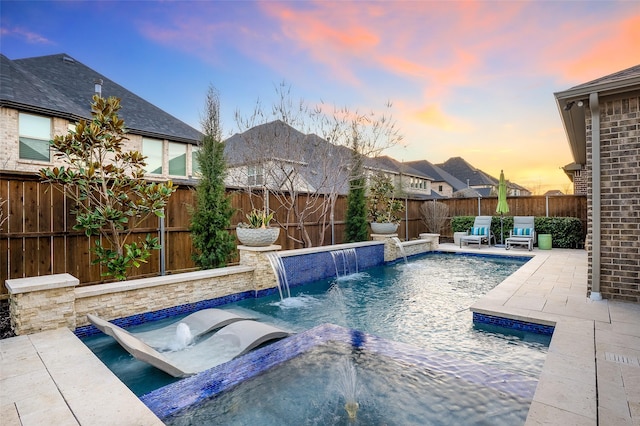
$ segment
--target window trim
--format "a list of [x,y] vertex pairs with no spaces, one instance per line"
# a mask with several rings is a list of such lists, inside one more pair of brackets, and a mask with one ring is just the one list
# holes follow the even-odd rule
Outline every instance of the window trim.
[[[145,167],[145,173],[149,175],[159,176],[163,175],[164,171],[164,157],[165,159],[164,150],[164,140],[152,138],[142,137],[142,154],[146,157],[145,160],[148,163]],[[147,149],[145,149],[145,143],[149,143],[158,144],[160,148],[160,168],[156,167],[153,171],[149,170],[150,166],[147,160],[151,157],[148,154]],[[159,172],[155,171],[159,169]]]
[[[52,140],[53,122],[52,117],[40,115],[19,111],[18,114],[18,161],[29,161],[49,164],[52,162],[51,147],[50,141]],[[39,119],[43,119],[48,121],[48,136],[44,139],[41,138],[42,135],[37,135],[35,132],[31,134],[22,132],[21,126],[23,122],[23,116],[33,117]],[[23,145],[28,148],[33,150],[34,152],[38,152],[37,150],[33,149],[27,141],[32,142],[39,142],[46,145],[48,155],[46,159],[42,158],[31,158],[22,156],[22,147]]]

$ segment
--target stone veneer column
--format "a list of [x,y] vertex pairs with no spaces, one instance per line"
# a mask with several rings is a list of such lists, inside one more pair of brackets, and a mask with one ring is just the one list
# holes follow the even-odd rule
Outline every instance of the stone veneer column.
[[10,305],[11,325],[16,335],[30,334],[42,331],[66,327],[72,330],[76,329],[75,300],[75,288],[79,283],[78,279],[68,273],[8,280],[5,281],[10,297]]
[[392,234],[371,234],[372,241],[380,241],[384,242],[384,261],[386,262],[395,261],[398,257],[398,248],[395,241],[392,238],[396,237],[397,238],[399,234],[396,233]]
[[419,234],[420,239],[423,239],[428,241],[430,251],[434,251],[438,249],[439,247],[439,238],[440,234],[434,233],[423,233]]
[[273,245],[262,247],[252,247],[239,244],[238,249],[240,257],[240,265],[246,266],[250,266],[255,268],[253,275],[253,285],[255,291],[278,287],[278,281],[266,253],[276,252],[281,249],[281,245]]

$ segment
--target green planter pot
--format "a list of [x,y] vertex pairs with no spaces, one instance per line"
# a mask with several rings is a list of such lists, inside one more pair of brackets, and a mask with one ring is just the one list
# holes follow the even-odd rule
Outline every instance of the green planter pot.
[[538,248],[541,250],[551,250],[552,248],[552,235],[550,234],[539,234],[538,237]]

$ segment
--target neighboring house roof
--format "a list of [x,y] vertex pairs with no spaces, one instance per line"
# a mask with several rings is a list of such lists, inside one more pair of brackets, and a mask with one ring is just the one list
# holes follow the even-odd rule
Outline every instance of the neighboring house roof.
[[120,98],[122,107],[119,113],[130,133],[188,143],[196,143],[203,137],[200,132],[121,86],[94,70],[77,61],[67,54],[60,54],[30,58],[11,60],[0,54],[0,106],[7,106],[26,111],[60,117],[72,120],[91,117],[90,105],[94,94],[96,80],[102,79],[102,93],[104,97],[114,96]]
[[550,190],[546,192],[545,192],[544,196],[555,196],[564,195],[564,193],[562,191],[558,190]]
[[314,134],[305,134],[279,120],[252,127],[242,133],[237,133],[224,141],[225,147],[224,154],[229,168],[274,161],[289,164],[296,169],[296,173],[310,185],[320,192],[331,192],[346,193],[348,189],[348,166],[352,152],[347,148],[334,145]]
[[430,176],[433,180],[438,182],[442,181],[448,183],[452,187],[454,192],[461,190],[467,187],[466,183],[463,182],[443,169],[433,164],[426,160],[420,160],[416,161],[408,162],[406,164],[428,176]]
[[[279,120],[252,127],[243,133],[235,134],[225,141],[225,157],[229,167],[235,167],[265,162],[271,160],[282,162],[298,163],[297,173],[309,184],[321,192],[325,189],[337,184],[338,193],[348,193],[348,179],[349,167],[352,156],[352,150],[344,146],[335,145],[315,134],[305,134]],[[364,164],[366,168],[417,177],[431,180],[430,177],[390,157],[365,158]]]
[[431,190],[431,194],[423,198],[427,199],[425,200],[441,199],[450,198],[441,195],[435,191],[433,190]]
[[453,199],[454,198],[475,198],[482,197],[482,195],[479,191],[479,189],[472,188],[468,187],[470,188],[465,188],[457,191],[452,194]]
[[408,163],[398,161],[388,156],[378,156],[380,157],[368,158],[365,163],[365,166],[375,170],[380,170],[387,171],[409,176],[416,177],[432,181],[432,177],[413,167]]
[[640,90],[640,65],[636,65],[627,69],[613,73],[563,91],[554,93],[557,105],[572,152],[574,162],[581,165],[585,165],[587,160],[586,149],[586,116],[589,105],[589,98],[592,93],[596,93],[600,97],[612,96],[624,92]]
[[242,133],[237,133],[225,140],[224,155],[229,166],[236,166],[260,162],[267,158],[279,158],[291,161],[304,161],[303,150],[294,148],[302,147],[306,135],[278,120],[268,123],[259,125],[251,128]]
[[474,167],[462,158],[460,157],[452,157],[444,163],[436,165],[464,183],[468,182],[468,186],[483,186],[487,185],[491,186],[495,186],[499,183],[497,179]]

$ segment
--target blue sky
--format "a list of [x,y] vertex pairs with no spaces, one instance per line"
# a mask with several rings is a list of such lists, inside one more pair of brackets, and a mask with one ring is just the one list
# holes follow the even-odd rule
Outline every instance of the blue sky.
[[284,81],[291,86],[293,97],[361,111],[383,111],[387,100],[393,103],[392,113],[404,138],[402,144],[384,152],[401,161],[425,159],[437,164],[457,155],[496,178],[504,168],[506,178],[539,193],[552,189],[569,190],[570,182],[559,168],[573,161],[552,94],[640,63],[640,1],[496,1],[474,2],[440,1],[260,1],[2,1],[0,11],[0,51],[11,59],[66,53],[198,129],[208,85],[213,85],[220,91],[223,129],[228,136],[237,130],[233,114],[249,115],[257,99],[269,106],[275,99],[275,86]]

